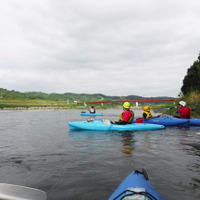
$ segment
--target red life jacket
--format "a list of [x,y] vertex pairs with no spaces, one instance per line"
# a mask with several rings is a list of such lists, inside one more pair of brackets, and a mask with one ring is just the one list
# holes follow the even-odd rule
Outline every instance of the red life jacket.
[[180,114],[180,118],[190,118],[190,114],[191,108],[190,108],[186,106],[185,107],[181,107],[178,111]]
[[119,121],[120,120],[121,121],[126,121],[124,122],[131,123],[132,122],[134,117],[134,113],[130,110],[128,110],[124,111],[123,113],[121,113]]

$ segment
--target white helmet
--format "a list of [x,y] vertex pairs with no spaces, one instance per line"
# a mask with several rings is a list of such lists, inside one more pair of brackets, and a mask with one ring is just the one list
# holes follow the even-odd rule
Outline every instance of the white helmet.
[[181,101],[178,103],[184,107],[185,105],[186,107],[186,102],[182,101]]

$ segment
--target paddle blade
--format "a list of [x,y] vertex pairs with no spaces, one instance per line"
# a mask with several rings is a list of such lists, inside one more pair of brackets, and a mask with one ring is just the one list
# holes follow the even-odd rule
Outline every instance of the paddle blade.
[[3,183],[0,183],[0,200],[35,200],[47,200],[47,194],[43,191],[36,189],[28,187],[16,185]]

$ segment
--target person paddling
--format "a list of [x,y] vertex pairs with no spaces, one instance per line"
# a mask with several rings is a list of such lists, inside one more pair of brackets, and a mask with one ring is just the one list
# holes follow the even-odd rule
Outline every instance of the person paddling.
[[94,108],[94,106],[92,106],[89,108],[89,112],[95,114],[93,113],[97,113],[96,112]]
[[111,123],[115,124],[119,124],[123,125],[132,123],[134,116],[134,112],[130,110],[131,105],[130,102],[125,102],[123,105],[123,111],[120,116],[120,119],[117,121],[111,121]]
[[144,113],[143,111],[143,118],[146,119],[159,117],[162,115],[154,116],[152,115],[150,111],[150,109],[151,111],[150,106],[144,106],[143,109]]
[[186,106],[186,102],[182,101],[180,101],[179,104],[179,110],[178,108],[177,113],[181,114],[180,115],[180,118],[190,118],[191,111],[192,109],[190,107]]

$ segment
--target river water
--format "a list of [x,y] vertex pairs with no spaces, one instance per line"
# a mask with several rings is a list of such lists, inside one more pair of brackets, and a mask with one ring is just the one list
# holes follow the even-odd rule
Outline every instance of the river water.
[[[195,200],[200,199],[200,127],[191,127],[187,128],[169,127],[163,130],[150,131],[120,132],[74,131],[70,133],[67,123],[69,121],[84,120],[87,118],[80,116],[80,110],[47,110],[43,111],[0,111],[0,182],[27,186],[37,188],[47,192],[49,200],[106,200],[120,183],[132,170],[145,168],[149,176],[150,181],[153,186],[165,200]],[[97,117],[97,119],[110,119],[117,120],[121,110],[108,109],[110,110],[98,110],[99,113],[104,113],[104,117]],[[135,110],[135,115],[139,117],[143,111]]]

